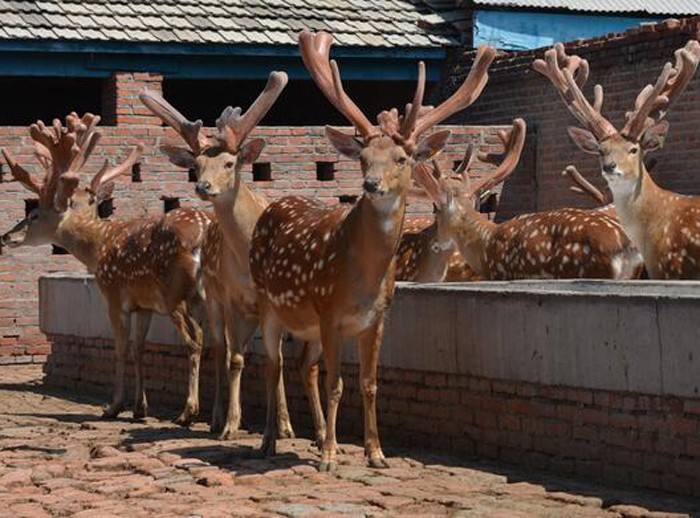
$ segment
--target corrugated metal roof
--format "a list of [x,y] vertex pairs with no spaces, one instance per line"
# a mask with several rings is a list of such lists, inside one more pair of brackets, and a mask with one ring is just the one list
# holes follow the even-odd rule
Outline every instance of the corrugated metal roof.
[[64,40],[140,42],[295,45],[298,31],[305,27],[314,30],[323,29],[332,32],[340,45],[363,47],[438,47],[458,44],[457,31],[447,23],[430,26],[418,23],[422,16],[435,13],[421,0],[126,0],[0,0],[0,40]]
[[575,11],[607,13],[647,13],[651,15],[700,15],[700,0],[472,0],[475,5],[499,7],[511,7],[545,9],[565,9]]

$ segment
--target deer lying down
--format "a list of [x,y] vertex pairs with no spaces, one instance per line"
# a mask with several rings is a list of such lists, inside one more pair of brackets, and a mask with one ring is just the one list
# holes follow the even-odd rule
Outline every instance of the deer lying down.
[[692,40],[675,52],[675,65],[666,64],[654,85],[647,85],[637,97],[633,110],[627,113],[625,125],[619,132],[602,114],[603,88],[596,84],[594,103],[590,104],[581,91],[588,77],[589,68],[587,61],[577,56],[568,56],[561,44],[545,52],[545,60],[536,60],[533,64],[534,69],[547,77],[559,92],[568,109],[585,129],[574,127],[569,128],[569,135],[582,151],[599,156],[602,173],[613,195],[615,210],[627,234],[642,254],[647,272],[652,279],[700,279],[700,197],[681,195],[659,188],[650,176],[644,162],[644,155],[661,147],[665,140],[669,125],[665,117],[671,105],[682,93],[694,75],[700,60],[700,43]]
[[142,148],[140,144],[121,165],[110,168],[107,161],[87,186],[80,188],[80,172],[99,140],[100,134],[96,129],[100,117],[87,113],[81,118],[73,113],[66,117],[65,128],[57,118],[49,128],[40,121],[29,128],[37,159],[46,172],[43,182],[37,180],[15,160],[7,149],[2,152],[14,178],[39,197],[39,207],[2,237],[2,243],[11,247],[40,245],[52,243],[65,248],[92,272],[106,301],[115,341],[115,387],[112,401],[104,411],[104,417],[116,417],[124,408],[125,367],[132,312],[136,314],[136,332],[133,347],[135,382],[134,418],[147,416],[147,401],[143,383],[142,351],[153,311],[168,315],[188,348],[189,362],[189,386],[186,407],[176,421],[183,425],[189,424],[199,411],[198,382],[203,333],[192,311],[201,301],[197,280],[200,268],[202,241],[210,221],[208,213],[191,209],[178,209],[159,217],[144,217],[123,221],[99,219],[97,209],[99,203],[110,196],[118,176],[130,174],[132,165],[138,161]]
[[469,165],[474,156],[472,152],[468,152],[462,165],[454,172],[443,174],[435,162],[432,169],[424,165],[416,168],[416,179],[431,197],[464,258],[477,274],[491,280],[538,278],[601,278],[624,279],[633,277],[641,259],[617,221],[603,212],[569,208],[523,215],[502,223],[496,223],[482,218],[474,207],[474,198],[481,191],[492,187],[503,181],[515,169],[524,144],[525,122],[516,118],[510,131],[499,133],[505,148],[503,156],[480,154],[478,159],[494,163],[502,160],[495,173],[473,186],[469,180]]

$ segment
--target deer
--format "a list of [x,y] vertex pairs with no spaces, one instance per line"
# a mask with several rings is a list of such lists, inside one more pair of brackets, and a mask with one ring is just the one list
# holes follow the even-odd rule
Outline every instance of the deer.
[[143,144],[137,144],[121,164],[112,167],[107,159],[87,185],[80,186],[82,169],[100,140],[101,133],[96,129],[101,117],[88,113],[82,116],[72,113],[66,117],[65,126],[56,118],[50,127],[39,121],[29,127],[37,160],[46,173],[41,181],[20,165],[9,150],[3,148],[2,153],[13,177],[25,188],[38,196],[38,207],[1,237],[2,244],[11,247],[54,244],[65,248],[92,273],[105,300],[114,337],[116,362],[112,402],[104,408],[103,418],[116,418],[124,409],[126,361],[132,314],[136,314],[133,347],[135,386],[134,418],[144,418],[149,412],[144,387],[142,353],[153,312],[169,315],[187,348],[189,360],[189,382],[187,403],[175,422],[187,426],[199,412],[198,380],[203,338],[196,311],[202,297],[197,278],[200,267],[202,242],[210,220],[206,212],[193,209],[178,209],[158,217],[139,217],[123,221],[99,219],[98,204],[111,197],[117,178],[130,174],[133,165],[140,160]]
[[[465,260],[478,276],[490,280],[504,280],[534,278],[629,278],[635,274],[641,259],[623,231],[619,222],[602,212],[571,208],[521,215],[505,222],[496,223],[482,217],[474,207],[474,201],[481,193],[504,181],[515,169],[524,145],[526,126],[522,119],[514,119],[511,129],[498,132],[505,151],[501,154],[476,153],[469,149],[457,170],[445,173],[434,160],[432,167],[422,164],[417,167],[415,173],[416,180],[433,200],[439,213],[444,215],[446,226]],[[473,184],[469,180],[470,165],[475,158],[498,166],[492,174]]]
[[595,85],[593,105],[581,91],[589,75],[589,62],[575,55],[567,55],[561,43],[545,52],[544,59],[534,60],[533,68],[548,79],[559,93],[567,108],[581,126],[568,127],[569,138],[584,152],[598,156],[602,174],[612,193],[616,213],[628,236],[641,253],[649,277],[653,279],[700,279],[700,197],[680,195],[661,188],[652,180],[644,160],[646,155],[662,147],[669,129],[669,123],[665,118],[670,108],[685,89],[694,75],[700,60],[700,43],[691,39],[684,47],[675,51],[675,64],[666,63],[654,85],[649,84],[638,94],[632,111],[626,112],[624,125],[620,131],[602,114],[604,97],[602,85]]
[[[244,353],[259,324],[259,294],[253,284],[248,260],[254,226],[269,202],[264,196],[251,190],[242,180],[242,166],[256,162],[266,143],[262,138],[247,139],[249,135],[272,107],[287,84],[288,78],[285,72],[272,72],[263,91],[244,114],[240,108],[225,107],[216,123],[217,132],[213,135],[204,135],[201,120],[190,121],[161,96],[151,91],[141,92],[140,98],[144,105],[180,136],[187,146],[163,145],[159,148],[174,165],[194,170],[197,179],[195,190],[200,199],[211,203],[215,215],[206,232],[202,254],[202,275],[212,345],[215,352],[215,397],[211,428],[222,440],[232,438],[240,427],[241,417],[240,381],[245,362]],[[300,365],[302,379],[312,379],[305,387],[310,402],[317,442],[320,446],[324,434],[325,424],[318,389],[318,365],[307,361],[304,353]],[[295,437],[287,407],[281,370],[278,388],[278,430],[281,438]],[[228,392],[228,407],[223,411],[222,372],[226,373]],[[319,348],[321,344],[305,344],[304,350],[312,351]]]
[[326,371],[326,431],[318,467],[321,472],[333,471],[337,466],[336,418],[343,388],[340,372],[340,347],[346,341],[356,342],[359,351],[360,381],[364,412],[364,442],[366,458],[370,467],[381,468],[389,466],[379,442],[376,407],[378,357],[383,335],[384,315],[393,295],[395,281],[396,253],[401,234],[414,164],[430,159],[444,147],[450,135],[449,129],[423,135],[441,121],[473,104],[487,83],[487,71],[496,54],[492,47],[479,48],[474,66],[465,81],[451,97],[432,110],[422,106],[425,84],[425,64],[419,62],[417,89],[402,118],[396,109],[384,111],[377,116],[378,125],[372,124],[344,90],[337,63],[329,58],[333,37],[322,30],[314,34],[305,30],[298,37],[303,61],[314,82],[328,100],[356,129],[358,137],[327,126],[326,136],[339,153],[361,163],[363,193],[353,205],[329,206],[317,200],[299,196],[282,197],[268,205],[255,226],[250,253],[250,267],[255,285],[262,295],[260,311],[263,342],[267,357],[266,370],[267,416],[261,451],[265,456],[276,453],[276,385],[281,367],[283,330],[287,329],[298,339],[320,344]]

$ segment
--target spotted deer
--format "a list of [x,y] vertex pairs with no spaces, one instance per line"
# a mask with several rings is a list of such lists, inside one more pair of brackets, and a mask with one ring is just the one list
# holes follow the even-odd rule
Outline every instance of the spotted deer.
[[201,328],[193,312],[200,299],[197,282],[202,242],[210,219],[205,212],[189,209],[179,209],[159,217],[141,217],[123,221],[99,219],[97,208],[100,202],[110,197],[118,176],[131,174],[131,166],[139,160],[143,147],[139,144],[122,164],[112,167],[107,160],[86,186],[80,188],[80,172],[101,137],[96,127],[101,117],[87,113],[81,118],[73,112],[66,117],[65,127],[57,118],[48,128],[41,120],[31,125],[29,131],[34,144],[36,158],[45,171],[43,182],[37,179],[18,163],[8,149],[1,150],[13,177],[39,198],[38,207],[2,237],[2,243],[10,247],[54,244],[65,248],[92,272],[106,301],[115,341],[115,386],[112,401],[104,410],[104,417],[116,417],[124,408],[126,358],[132,313],[136,313],[136,330],[133,348],[135,383],[134,418],[147,416],[147,402],[143,381],[142,351],[153,312],[169,315],[187,346],[189,358],[189,386],[187,403],[177,422],[186,426],[197,415],[199,407],[198,385],[202,338]]
[[475,197],[506,179],[516,167],[524,144],[526,126],[523,120],[516,118],[511,129],[498,133],[505,149],[502,155],[479,153],[478,159],[491,163],[500,163],[491,175],[474,184],[469,181],[469,166],[474,157],[474,153],[468,153],[458,170],[447,174],[443,173],[437,164],[417,167],[415,173],[416,179],[431,197],[441,213],[445,214],[446,225],[466,261],[476,274],[486,279],[497,280],[532,278],[628,278],[633,276],[641,259],[616,220],[603,212],[569,208],[522,215],[501,223],[496,223],[482,217],[473,206]]
[[424,136],[436,124],[468,106],[479,96],[487,81],[487,70],[495,55],[493,48],[485,47],[478,51],[475,64],[465,82],[452,97],[434,109],[422,108],[425,85],[425,66],[420,62],[418,84],[414,99],[400,118],[396,109],[379,113],[377,125],[372,124],[343,89],[337,64],[329,59],[332,37],[329,33],[304,31],[298,36],[302,59],[313,80],[329,101],[354,125],[359,138],[326,126],[326,135],[340,153],[361,162],[363,194],[351,208],[340,206],[330,207],[316,200],[298,196],[288,196],[275,201],[266,208],[255,227],[250,255],[251,273],[264,301],[260,307],[263,342],[268,356],[266,372],[268,410],[262,452],[273,455],[276,450],[276,384],[281,366],[282,331],[286,328],[299,339],[320,343],[327,372],[327,427],[319,469],[328,472],[336,467],[336,419],[343,386],[340,374],[340,348],[343,342],[357,339],[360,363],[360,385],[363,399],[365,431],[365,452],[371,467],[386,467],[387,463],[380,447],[376,418],[377,365],[383,330],[383,317],[393,295],[396,251],[402,231],[408,189],[414,164],[430,158],[442,149],[450,135],[450,131],[440,131]]
[[599,156],[602,174],[611,190],[617,215],[627,234],[643,256],[646,269],[651,278],[680,279],[700,279],[700,197],[679,195],[661,188],[653,181],[644,162],[645,155],[663,146],[670,125],[665,118],[670,107],[685,89],[694,75],[700,60],[700,44],[692,39],[682,48],[675,51],[675,65],[666,63],[655,84],[646,86],[637,96],[633,110],[625,114],[625,125],[619,131],[602,115],[603,87],[595,85],[593,105],[581,91],[588,77],[589,67],[586,60],[574,55],[568,56],[560,43],[545,53],[545,59],[533,62],[534,69],[548,78],[555,87],[569,110],[583,128],[571,127],[567,130],[571,138],[582,151]]
[[[215,356],[216,385],[212,427],[222,439],[230,438],[239,428],[241,419],[240,382],[244,363],[244,352],[259,323],[259,294],[253,284],[248,260],[254,226],[268,203],[265,197],[252,191],[242,180],[242,166],[256,161],[266,142],[259,138],[245,140],[271,108],[287,84],[287,75],[283,72],[272,72],[262,93],[244,114],[240,108],[226,107],[216,122],[217,132],[213,135],[204,135],[201,121],[191,122],[158,94],[146,90],[140,96],[142,102],[156,115],[180,135],[188,147],[165,145],[160,148],[175,165],[194,170],[197,177],[196,192],[200,198],[212,204],[215,216],[206,233],[202,254],[203,283],[206,295],[206,306]],[[317,381],[305,386],[311,404],[318,442],[322,440],[325,428]],[[290,437],[294,435],[287,408],[281,370],[278,391],[278,431],[281,437]],[[303,379],[313,379],[318,377],[318,365],[307,362],[305,353],[301,363]],[[224,399],[221,392],[222,370],[227,374],[228,406],[224,412]],[[316,350],[321,345],[307,344],[306,350]]]

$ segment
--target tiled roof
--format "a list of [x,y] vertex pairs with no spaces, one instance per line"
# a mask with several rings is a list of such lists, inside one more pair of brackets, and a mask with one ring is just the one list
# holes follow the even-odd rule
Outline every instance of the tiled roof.
[[296,45],[296,36],[302,28],[323,29],[333,33],[339,45],[363,47],[438,47],[457,44],[458,36],[447,22],[440,25],[419,23],[423,16],[436,14],[421,0],[138,0],[134,1],[94,0],[0,0],[0,40],[59,40],[213,44]]

